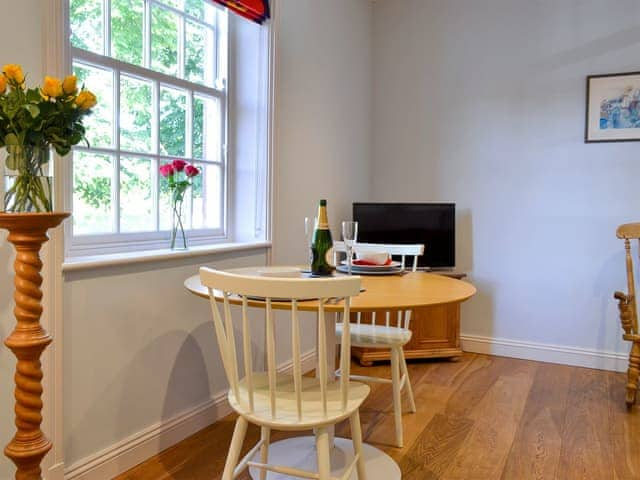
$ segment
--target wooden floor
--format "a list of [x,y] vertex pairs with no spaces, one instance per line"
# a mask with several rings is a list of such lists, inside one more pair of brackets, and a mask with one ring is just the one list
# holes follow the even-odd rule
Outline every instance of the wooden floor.
[[[456,479],[464,480],[529,479],[640,480],[640,406],[628,413],[624,403],[624,374],[474,354],[465,354],[458,362],[440,361],[411,363],[409,367],[418,409],[417,414],[404,414],[405,448],[397,449],[387,443],[394,437],[391,409],[392,394],[390,385],[375,385],[361,412],[364,440],[383,449],[399,463],[405,480]],[[235,417],[229,416],[120,476],[117,480],[210,480],[220,478]],[[354,371],[388,373],[387,365],[364,368],[354,365]],[[251,427],[245,447],[245,452],[259,437],[258,429]],[[337,434],[348,436],[348,425],[340,425]],[[285,438],[285,434],[276,434],[274,440]]]

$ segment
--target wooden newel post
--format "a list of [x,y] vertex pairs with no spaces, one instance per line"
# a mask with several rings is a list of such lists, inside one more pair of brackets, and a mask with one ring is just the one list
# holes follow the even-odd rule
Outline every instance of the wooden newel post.
[[17,364],[15,376],[15,423],[17,431],[12,440],[6,447],[4,453],[17,465],[16,480],[41,480],[41,461],[53,445],[44,435],[40,428],[42,417],[42,372],[40,360],[41,354],[53,339],[41,326],[40,319],[43,309],[41,303],[42,296],[41,285],[42,284],[40,251],[43,244],[48,240],[47,230],[58,226],[70,213],[0,213],[0,228],[9,230],[8,241],[13,244],[16,251],[14,289],[16,327],[5,341],[5,345],[17,356]]

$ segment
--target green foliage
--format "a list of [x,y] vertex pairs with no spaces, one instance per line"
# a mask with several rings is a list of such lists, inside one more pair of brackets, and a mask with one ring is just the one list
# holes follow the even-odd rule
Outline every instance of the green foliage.
[[76,178],[75,193],[79,194],[88,204],[97,209],[101,209],[110,203],[111,182],[109,178],[103,177],[92,177],[94,178],[82,179]]
[[111,5],[111,30],[112,56],[122,61],[141,66],[143,63],[143,33],[144,29],[143,22],[143,0],[112,0]]
[[103,53],[102,25],[103,19],[102,4],[102,0],[70,0],[71,45],[86,50],[101,54]]

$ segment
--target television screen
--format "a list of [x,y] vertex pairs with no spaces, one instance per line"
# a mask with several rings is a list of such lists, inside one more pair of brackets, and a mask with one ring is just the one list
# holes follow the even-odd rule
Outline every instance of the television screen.
[[442,268],[453,268],[455,264],[455,203],[353,203],[353,220],[358,221],[358,242],[367,243],[383,243],[406,244],[420,243],[425,245],[425,253],[419,260],[419,267]]

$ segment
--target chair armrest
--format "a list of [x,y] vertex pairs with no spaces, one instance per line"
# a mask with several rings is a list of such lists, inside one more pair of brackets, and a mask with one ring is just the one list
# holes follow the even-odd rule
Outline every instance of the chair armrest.
[[622,327],[626,335],[634,334],[633,330],[635,310],[633,308],[633,303],[635,300],[630,296],[617,290],[614,294],[614,298],[619,301],[618,305]]

